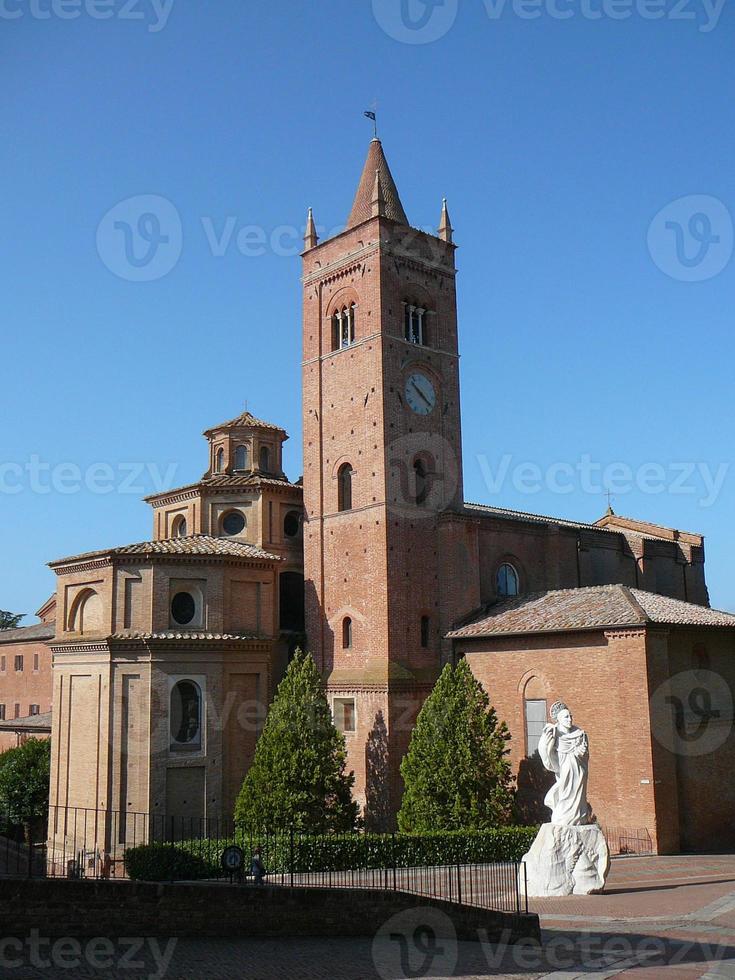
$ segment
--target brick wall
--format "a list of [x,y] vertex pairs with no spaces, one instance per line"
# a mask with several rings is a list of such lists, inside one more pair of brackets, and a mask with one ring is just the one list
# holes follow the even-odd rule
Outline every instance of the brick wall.
[[497,942],[507,929],[511,943],[526,937],[540,942],[539,921],[535,914],[514,916],[391,891],[262,887],[221,884],[164,885],[122,882],[69,882],[61,880],[7,881],[3,882],[0,905],[4,936],[27,937],[33,929],[41,929],[44,936],[81,938],[154,935],[172,938],[211,937],[373,937],[393,915],[419,908],[440,909],[452,924],[448,931],[465,940],[478,940],[478,930],[487,930],[487,941]]

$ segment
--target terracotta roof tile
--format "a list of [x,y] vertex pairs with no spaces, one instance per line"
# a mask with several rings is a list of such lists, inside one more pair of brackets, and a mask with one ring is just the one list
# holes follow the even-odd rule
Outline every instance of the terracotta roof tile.
[[53,638],[55,634],[55,626],[52,624],[39,623],[10,630],[4,630],[0,631],[0,644],[20,642],[28,642],[36,640],[45,640]]
[[138,543],[114,548],[85,553],[51,562],[50,567],[106,556],[148,555],[149,554],[179,556],[228,557],[281,561],[278,557],[252,545],[225,538],[217,538],[207,535],[192,535],[190,536]]
[[735,615],[701,606],[619,585],[602,586],[534,593],[501,601],[484,610],[468,622],[449,633],[448,638],[459,639],[508,634],[541,633],[662,624],[735,628]]
[[31,715],[7,720],[0,723],[0,731],[9,731],[22,730],[26,732],[38,731],[44,733],[50,731],[52,722],[52,713],[48,712],[43,714]]
[[370,144],[366,161],[346,228],[350,229],[372,218],[372,205],[376,179],[376,172],[380,172],[380,184],[383,194],[382,213],[388,218],[405,225],[409,224],[406,214],[401,203],[398,191],[380,141],[374,138]]
[[286,433],[283,428],[275,424],[255,418],[249,411],[245,411],[235,418],[212,427],[203,434],[207,436],[213,432],[225,428],[257,428]]
[[247,633],[238,633],[234,634],[226,633],[196,632],[167,631],[157,632],[142,632],[133,631],[113,634],[111,640],[164,640],[205,641],[210,642],[224,640],[257,640],[263,638],[255,634]]
[[[613,533],[606,528],[590,523],[579,522],[560,518],[552,517],[487,505],[464,502],[464,511],[481,513],[501,519],[560,525],[575,528]],[[620,529],[613,529],[615,533],[620,533]]]

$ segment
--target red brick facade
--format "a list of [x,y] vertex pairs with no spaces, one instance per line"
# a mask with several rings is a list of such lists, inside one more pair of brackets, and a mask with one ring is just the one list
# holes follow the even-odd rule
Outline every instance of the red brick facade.
[[[36,614],[41,620],[38,624],[0,632],[0,752],[15,746],[29,734],[24,731],[29,721],[31,729],[38,723],[31,719],[48,714],[51,710],[52,690],[52,658],[49,643],[54,635],[55,601],[49,600]],[[37,734],[45,737],[48,723]]]
[[[455,257],[446,205],[437,237],[409,228],[380,143],[373,140],[346,232],[320,244],[310,221],[303,260],[303,389],[306,621],[309,645],[327,682],[330,698],[355,699],[355,732],[348,730],[349,764],[356,771],[358,796],[366,808],[369,824],[394,813],[400,798],[399,762],[408,745],[414,716],[453,647],[445,636],[459,620],[497,598],[497,572],[504,562],[513,563],[522,593],[618,582],[706,605],[703,539],[609,516],[596,525],[578,524],[463,503]],[[621,671],[643,709],[646,663],[635,642],[625,640],[627,667]],[[350,507],[340,507],[340,475],[346,466],[353,472]],[[407,309],[418,309],[423,318],[422,336],[407,336]],[[377,779],[372,758],[379,733],[383,776]],[[350,619],[351,643],[344,643],[345,620]],[[515,667],[501,683],[517,684]],[[339,332],[352,309],[344,343]],[[641,789],[640,818],[649,815]]]

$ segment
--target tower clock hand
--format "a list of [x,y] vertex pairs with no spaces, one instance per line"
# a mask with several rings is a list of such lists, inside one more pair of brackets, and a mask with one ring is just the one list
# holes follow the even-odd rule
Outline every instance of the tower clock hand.
[[415,383],[412,384],[414,389],[427,406],[432,407],[430,399],[427,397]]

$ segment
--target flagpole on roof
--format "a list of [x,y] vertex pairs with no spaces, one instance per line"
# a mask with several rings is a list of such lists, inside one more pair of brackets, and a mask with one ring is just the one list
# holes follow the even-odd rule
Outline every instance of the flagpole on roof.
[[377,105],[375,104],[372,110],[365,111],[364,116],[372,120],[374,128],[374,138],[378,140],[377,113]]

